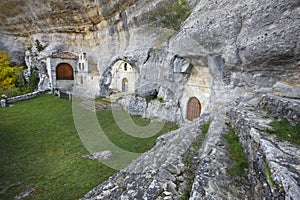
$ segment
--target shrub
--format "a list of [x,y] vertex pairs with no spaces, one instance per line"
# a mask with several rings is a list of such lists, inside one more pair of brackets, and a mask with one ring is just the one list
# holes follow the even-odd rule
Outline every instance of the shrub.
[[161,97],[157,97],[158,101],[162,103],[163,103],[163,98]]
[[39,79],[36,75],[35,71],[31,66],[30,70],[29,83],[29,87],[31,91],[33,91],[37,88],[39,81]]
[[40,42],[37,38],[35,41],[36,50],[37,48],[38,52],[40,52],[44,50],[45,48]]
[[181,25],[191,13],[191,9],[190,9],[186,0],[176,0],[175,2],[173,1],[167,1],[160,4],[152,13],[150,17],[150,21],[156,23],[160,26],[171,29],[178,30],[180,30],[179,29]]
[[7,93],[18,93],[17,89],[18,91],[17,85],[19,84],[21,72],[23,68],[22,66],[12,66],[11,61],[10,63],[11,56],[5,51],[0,51],[0,93],[2,94],[6,94],[9,96],[11,96]]

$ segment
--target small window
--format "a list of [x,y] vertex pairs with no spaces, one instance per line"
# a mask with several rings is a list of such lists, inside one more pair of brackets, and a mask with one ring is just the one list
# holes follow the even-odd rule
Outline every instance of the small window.
[[79,63],[79,70],[81,70],[81,63]]
[[124,71],[127,71],[127,63],[125,63],[124,66]]
[[122,92],[128,92],[128,82],[127,78],[124,78],[122,81]]

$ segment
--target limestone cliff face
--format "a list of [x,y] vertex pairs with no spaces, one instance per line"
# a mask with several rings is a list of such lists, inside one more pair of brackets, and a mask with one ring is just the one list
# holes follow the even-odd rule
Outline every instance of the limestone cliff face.
[[138,1],[134,0],[127,1],[123,0],[95,1],[91,0],[83,1],[82,0],[68,1],[59,0],[51,1],[44,0],[40,1],[35,0],[23,1],[8,0],[1,2],[1,12],[0,16],[2,20],[1,27],[1,31],[10,34],[27,37],[37,33],[85,33],[97,30],[96,25],[104,21],[110,20],[117,15],[123,12]]
[[[199,167],[196,180],[191,195],[192,199],[198,199],[199,195],[204,195],[203,198],[226,199],[240,199],[241,195],[228,190],[228,186],[235,181],[227,182],[222,159],[225,153],[222,135],[226,127],[226,121],[230,120],[241,133],[240,138],[251,130],[255,138],[257,132],[241,126],[234,121],[245,116],[243,111],[227,108],[234,102],[242,109],[247,108],[249,113],[256,109],[253,102],[248,102],[254,107],[252,111],[240,99],[257,101],[256,96],[266,93],[291,99],[298,105],[299,93],[295,92],[300,83],[300,0],[250,0],[246,1],[232,0],[189,0],[186,9],[181,8],[185,5],[173,6],[172,0],[110,0],[106,1],[80,0],[69,1],[57,0],[32,0],[24,1],[2,0],[0,4],[0,49],[6,49],[21,63],[28,49],[27,60],[31,59],[31,63],[37,67],[51,54],[62,51],[77,53],[82,49],[87,53],[88,60],[96,65],[100,75],[97,81],[100,89],[97,94],[109,95],[110,75],[115,63],[120,60],[130,63],[138,73],[135,92],[140,97],[129,96],[121,100],[126,107],[142,108],[131,112],[178,122],[185,121],[188,101],[192,97],[197,97],[202,105],[202,112],[217,113],[212,115],[214,128],[203,147],[199,162],[205,164],[204,168]],[[261,149],[261,141],[257,140],[252,149],[250,143],[256,139],[250,138],[250,142],[244,143],[245,150],[252,153],[258,148],[261,156],[256,157],[249,153],[249,159],[253,166],[249,172],[253,185],[259,185],[259,188],[253,188],[254,198],[262,195],[272,198],[294,195],[287,188],[291,187],[299,194],[299,181],[292,186],[276,177],[276,189],[268,185],[263,167],[270,157],[268,150]],[[162,101],[154,100],[147,106],[145,100],[137,100],[142,96],[149,96],[155,91]],[[39,51],[35,40],[40,42],[43,48]],[[124,191],[123,195],[135,198],[139,198]],[[291,171],[296,170],[299,175],[299,162]],[[282,168],[272,163],[275,172]],[[206,177],[212,170],[216,169],[216,174]],[[152,187],[146,185],[138,194]],[[254,158],[263,164],[257,167]],[[136,181],[142,181],[141,177],[137,173]],[[157,190],[159,195],[162,190],[159,185]],[[288,113],[299,113],[299,111],[288,111]],[[183,191],[178,192],[177,196],[181,196]],[[231,112],[230,119],[226,115]],[[181,13],[188,13],[187,17]],[[114,196],[110,199],[120,198]],[[242,191],[248,190],[242,187]]]
[[299,40],[300,36],[299,29],[299,1],[294,0],[286,1],[266,1],[262,2],[253,0],[242,3],[239,1],[231,0],[229,1],[217,1],[213,2],[207,1],[201,1],[195,9],[193,13],[187,21],[183,29],[175,38],[171,43],[172,49],[176,49],[179,54],[188,56],[199,55],[221,55],[224,60],[224,66],[238,68],[242,71],[265,71],[280,70],[280,68],[289,68],[300,69],[296,62],[299,62],[299,51],[300,53]]
[[[33,0],[25,1],[3,0],[0,5],[0,20],[1,47],[11,50],[15,49],[21,52],[34,45],[34,40],[39,39],[44,46],[49,46],[48,50],[57,50],[49,47],[55,43],[64,50],[77,51],[81,48],[91,50],[88,52],[96,58],[100,58],[108,47],[110,56],[124,54],[123,50],[131,45],[135,49],[148,47],[143,43],[152,38],[153,30],[147,30],[138,36],[136,29],[151,26],[154,10],[161,5],[161,0],[152,1],[132,0],[128,1],[122,0],[98,1],[89,0],[63,1],[41,1]],[[169,51],[185,56],[205,56],[215,54],[222,55],[226,66],[248,66],[253,70],[253,66],[275,66],[286,64],[296,63],[299,55],[299,1],[295,0],[283,1],[271,1],[261,2],[254,0],[243,3],[232,0],[214,2],[204,1],[199,2],[179,33],[173,33]],[[161,43],[168,41],[168,37],[159,39]],[[159,23],[154,23],[159,29]],[[190,3],[195,5],[195,0]]]
[[[135,5],[138,1],[134,0],[130,1],[121,0],[103,1],[85,1],[81,0],[75,1],[39,1],[35,0],[25,1],[18,1],[10,0],[6,1],[2,1],[0,5],[1,15],[0,13],[1,20],[0,29],[1,39],[0,46],[10,51],[17,60],[21,63],[21,58],[27,48],[34,46],[34,41],[38,38],[42,45],[47,46],[54,43],[58,45],[49,49],[50,51],[65,50],[79,50],[75,48],[87,48],[92,44],[96,45],[100,42],[91,41],[91,38],[98,38],[95,40],[100,40],[100,38],[107,37],[112,33],[120,31],[128,28],[126,13],[130,12],[129,8]],[[89,44],[85,43],[87,38]]]

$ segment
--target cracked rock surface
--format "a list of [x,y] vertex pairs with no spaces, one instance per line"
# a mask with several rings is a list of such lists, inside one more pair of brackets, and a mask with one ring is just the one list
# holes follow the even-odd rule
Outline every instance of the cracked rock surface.
[[179,129],[161,136],[157,140],[157,144],[149,151],[145,153],[135,160],[128,166],[113,176],[107,181],[101,184],[85,195],[83,199],[179,199],[189,189],[188,180],[189,176],[186,170],[187,167],[184,158],[193,141],[197,138],[203,141],[200,127],[203,124],[208,122],[209,118],[206,116],[194,121]]

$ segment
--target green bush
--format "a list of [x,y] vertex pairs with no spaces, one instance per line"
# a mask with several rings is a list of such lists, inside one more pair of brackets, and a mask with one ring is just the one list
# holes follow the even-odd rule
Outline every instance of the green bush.
[[45,48],[40,42],[37,38],[35,41],[36,50],[37,48],[38,52],[40,52],[44,50]]
[[39,79],[36,75],[35,71],[31,66],[30,70],[29,83],[29,87],[31,91],[33,91],[37,88],[39,81]]
[[163,98],[161,97],[157,97],[158,101],[162,103],[163,103]]
[[155,23],[159,26],[175,30],[179,30],[179,29],[181,25],[187,18],[190,15],[191,11],[186,0],[176,0],[175,2],[173,1],[165,1],[158,6],[151,14],[150,17],[150,21]]

